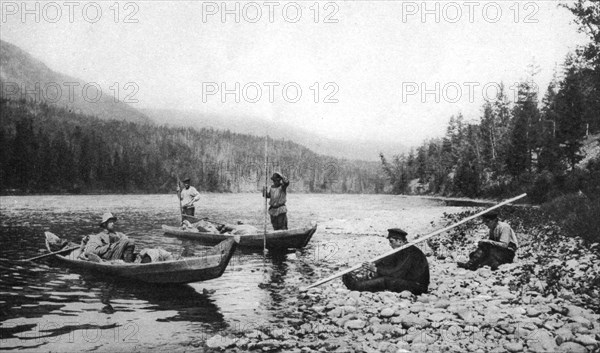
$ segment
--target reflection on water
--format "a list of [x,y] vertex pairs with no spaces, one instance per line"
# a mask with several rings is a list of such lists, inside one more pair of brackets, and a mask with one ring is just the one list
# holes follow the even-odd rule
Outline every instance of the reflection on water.
[[[168,342],[186,347],[219,331],[271,322],[281,316],[280,310],[297,303],[298,288],[319,278],[327,262],[317,255],[318,242],[332,235],[321,225],[307,249],[285,253],[269,253],[264,259],[261,253],[237,251],[223,276],[214,280],[183,285],[155,285],[91,273],[66,267],[50,259],[33,262],[18,262],[14,261],[45,253],[43,231],[50,231],[71,241],[79,242],[82,235],[98,232],[98,221],[103,212],[111,211],[119,218],[117,228],[135,240],[137,248],[160,247],[177,255],[194,256],[206,248],[192,241],[163,236],[160,226],[164,224],[177,224],[179,219],[177,198],[172,195],[93,195],[76,196],[0,197],[0,331],[1,349],[16,349],[66,351],[116,351],[159,348]],[[394,209],[403,201],[385,196],[373,196],[370,203],[365,203],[365,195],[293,195],[291,199],[290,227],[302,227],[315,220],[321,224],[342,212],[351,218],[364,211],[379,212],[384,207]],[[204,203],[212,208],[203,211],[203,216],[219,220],[242,220],[259,226],[264,218],[260,196],[206,194]],[[331,211],[330,202],[337,202],[339,207]],[[357,211],[358,202],[363,209]]]

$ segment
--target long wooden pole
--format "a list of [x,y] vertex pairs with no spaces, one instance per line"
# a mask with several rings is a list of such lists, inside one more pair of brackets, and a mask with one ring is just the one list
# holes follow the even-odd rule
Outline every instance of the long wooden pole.
[[266,238],[267,232],[268,210],[267,189],[268,187],[268,133],[265,139],[265,149],[264,154],[265,166],[264,164],[265,172],[265,185],[264,216],[264,223],[263,244],[263,256],[267,255],[266,254]]
[[[412,242],[395,249],[393,249],[385,253],[370,260],[369,262],[375,262],[393,254],[430,238],[434,236],[447,231],[482,215],[502,206],[513,202],[528,195],[524,193],[516,197],[509,199],[474,215],[466,218],[454,224],[439,230],[433,232]],[[357,270],[362,267],[361,263],[350,268],[335,274],[312,284],[307,287],[300,289],[302,290],[306,290],[328,282],[345,274]]]
[[177,174],[176,178],[177,177],[178,188],[179,192],[178,191],[177,196],[179,201],[181,220],[182,225],[184,220],[184,215],[183,210],[181,196],[181,183],[179,178]]
[[19,260],[20,261],[31,261],[47,257],[53,255],[59,254],[67,252],[80,248],[80,245],[72,247],[63,249],[53,252],[38,256],[31,258]]

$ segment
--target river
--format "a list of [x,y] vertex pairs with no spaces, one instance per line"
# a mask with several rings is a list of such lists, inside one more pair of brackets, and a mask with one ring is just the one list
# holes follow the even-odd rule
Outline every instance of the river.
[[[387,227],[402,227],[412,234],[424,234],[434,230],[443,213],[461,210],[439,200],[388,195],[333,195],[288,194],[289,228],[303,227],[315,220],[319,226],[316,234],[305,249],[285,254],[250,253],[237,251],[222,277],[214,280],[186,285],[159,286],[110,278],[65,267],[50,259],[33,262],[18,262],[14,261],[45,253],[43,231],[49,231],[78,243],[82,235],[99,232],[98,223],[102,213],[110,211],[118,217],[116,228],[134,239],[138,248],[159,246],[173,253],[188,256],[201,253],[204,247],[192,242],[163,236],[161,224],[177,225],[179,219],[177,198],[173,195],[110,195],[18,196],[0,197],[0,277],[0,349],[35,351],[141,351],[178,348],[187,349],[200,345],[206,338],[223,331],[244,331],[281,320],[280,308],[297,305],[296,289],[356,262],[348,256],[349,238],[383,242]],[[203,194],[196,213],[213,220],[230,222],[238,220],[261,227],[264,217],[262,199],[258,194]]]

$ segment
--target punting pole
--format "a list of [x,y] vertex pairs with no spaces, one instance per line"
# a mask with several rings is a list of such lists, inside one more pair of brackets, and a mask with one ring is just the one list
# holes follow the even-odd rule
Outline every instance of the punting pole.
[[179,202],[181,219],[181,223],[183,224],[184,218],[184,214],[182,205],[181,194],[181,183],[179,178],[178,175],[176,175],[178,188],[180,190],[177,194],[177,195]]
[[265,138],[264,164],[265,174],[265,184],[264,207],[264,221],[263,244],[263,258],[266,263],[266,233],[267,235],[268,209],[267,189],[268,187],[268,133]]
[[[389,251],[368,261],[370,262],[374,262],[382,259],[397,252],[407,248],[430,238],[436,235],[440,234],[458,226],[468,221],[478,217],[490,211],[525,197],[527,194],[525,193],[502,202],[496,205],[460,221],[454,224],[439,230],[433,232],[400,247]],[[307,290],[328,282],[343,275],[354,271],[362,267],[362,263],[318,281],[300,290]]]

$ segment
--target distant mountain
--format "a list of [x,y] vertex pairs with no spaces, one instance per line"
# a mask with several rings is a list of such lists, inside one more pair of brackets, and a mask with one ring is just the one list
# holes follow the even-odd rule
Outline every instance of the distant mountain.
[[18,47],[5,41],[0,41],[0,96],[13,100],[24,98],[40,103],[46,103],[64,108],[73,113],[94,116],[104,120],[119,120],[140,123],[154,123],[179,127],[210,128],[263,137],[268,130],[271,138],[296,142],[319,154],[353,160],[378,161],[380,151],[389,156],[404,152],[408,149],[401,144],[387,143],[375,141],[351,141],[331,139],[282,123],[274,125],[267,121],[247,116],[231,116],[212,114],[204,114],[192,111],[136,109],[122,102],[115,101],[111,91],[104,87],[101,98],[97,102],[93,102],[96,92],[92,86],[84,97],[83,88],[87,83],[77,78],[53,71],[42,62]]
[[113,119],[139,123],[150,123],[149,119],[141,112],[122,102],[115,102],[113,92],[103,87],[101,91],[96,90],[94,83],[89,83],[73,77],[56,72],[47,67],[44,63],[13,44],[0,40],[0,95],[9,99],[17,99],[24,98],[28,100],[33,100],[39,103],[43,102],[63,107],[75,113],[96,116],[105,120]]
[[273,124],[261,119],[244,116],[228,116],[212,114],[204,114],[200,112],[156,109],[141,109],[154,123],[178,127],[210,128],[258,136],[264,136],[267,130],[271,138],[289,140],[304,146],[319,154],[340,158],[344,158],[353,160],[378,161],[380,151],[389,156],[409,151],[407,147],[401,144],[397,144],[373,141],[351,141],[331,139],[282,123]]

